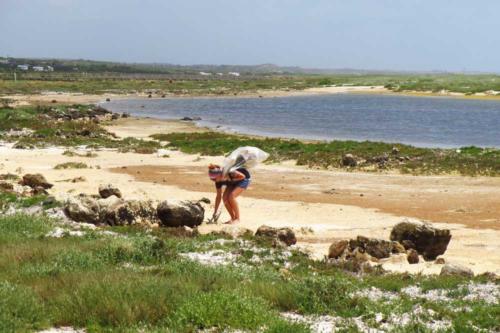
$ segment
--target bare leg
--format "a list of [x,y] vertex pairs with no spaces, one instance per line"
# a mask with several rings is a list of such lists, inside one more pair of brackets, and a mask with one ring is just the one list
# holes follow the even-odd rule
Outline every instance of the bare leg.
[[235,187],[229,186],[227,186],[223,194],[223,202],[230,216],[230,220],[224,223],[230,223],[231,221],[235,219],[234,211],[229,198],[234,188]]
[[236,199],[245,189],[240,187],[236,187],[229,195],[228,200],[229,198],[229,203],[231,206],[233,210],[233,217],[231,223],[238,223],[240,219],[239,208],[238,204],[236,200]]

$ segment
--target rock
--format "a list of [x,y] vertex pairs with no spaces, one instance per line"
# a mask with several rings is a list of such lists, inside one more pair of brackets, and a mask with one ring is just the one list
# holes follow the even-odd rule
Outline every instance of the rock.
[[193,121],[194,119],[190,117],[184,117],[179,120],[183,121]]
[[273,239],[282,242],[288,246],[296,244],[297,240],[295,234],[292,229],[286,227],[284,228],[274,228],[269,226],[263,225],[256,230],[255,236],[260,237],[264,237]]
[[384,240],[377,239],[373,239],[362,236],[359,236],[355,239],[351,239],[349,242],[349,247],[352,252],[358,247],[362,252],[366,252],[370,255],[378,259],[388,258],[392,252],[393,249],[392,242]]
[[414,249],[416,248],[416,246],[412,241],[408,240],[403,240],[401,243],[405,250]]
[[394,146],[392,149],[392,154],[395,155],[399,155],[400,151],[397,147]]
[[406,247],[404,243],[405,240],[409,240],[415,245],[415,249],[420,254],[422,254],[425,260],[434,260],[439,255],[444,254],[451,239],[450,229],[439,229],[435,228],[429,224],[421,224],[409,222],[402,222],[393,227],[389,238],[393,241],[399,241]]
[[32,188],[41,187],[45,189],[49,189],[49,188],[53,187],[53,184],[48,183],[48,182],[43,175],[39,174],[25,174],[22,179],[20,183],[21,185],[25,185],[30,187]]
[[345,166],[350,167],[354,167],[357,165],[357,161],[353,154],[347,154],[343,156],[342,161],[342,165]]
[[110,102],[112,100],[110,98],[106,98],[106,102]]
[[4,182],[0,182],[0,191],[9,191],[9,192],[14,190],[14,185],[10,183]]
[[81,222],[95,224],[100,224],[100,207],[96,199],[84,194],[80,194],[79,196],[75,197],[71,197],[65,202],[64,207],[64,212],[66,216],[73,220],[77,222]]
[[[103,222],[110,225],[129,225],[142,224],[151,225],[157,222],[156,209],[151,201],[142,201],[136,200],[124,201],[114,196],[109,198],[116,198],[113,203],[112,203],[104,209],[102,216]],[[103,200],[109,200],[107,199],[100,199]]]
[[386,258],[390,257],[390,256],[392,252],[392,244],[390,241],[375,239],[369,239],[365,246],[365,249],[368,254],[378,259]]
[[86,178],[82,176],[78,176],[80,177],[76,177],[70,180],[73,183],[82,182],[86,182]]
[[207,204],[210,204],[211,202],[212,201],[208,198],[204,197],[200,199],[199,202]]
[[231,238],[240,238],[246,236],[252,236],[253,232],[249,229],[240,226],[234,225],[228,225],[226,226],[225,226],[219,231],[216,233],[219,235]]
[[419,256],[417,251],[413,249],[409,249],[407,255],[407,259],[410,264],[415,264],[419,263]]
[[130,114],[128,113],[122,113],[121,117],[122,115],[122,118],[129,118],[130,116]]
[[181,237],[194,237],[200,234],[199,233],[197,229],[198,228],[191,228],[187,226],[183,226],[179,227],[173,227],[168,229],[168,233],[170,236]]
[[435,264],[439,264],[442,265],[446,263],[444,258],[440,257],[439,257],[435,260]]
[[350,243],[346,240],[340,240],[332,243],[329,248],[328,258],[333,258],[337,259],[338,258],[344,253]]
[[98,191],[99,191],[99,195],[103,198],[107,198],[113,195],[119,198],[123,197],[122,196],[121,192],[118,188],[111,184],[108,184],[104,185],[100,185]]
[[456,264],[452,264],[448,263],[442,267],[440,274],[440,276],[456,276],[473,277],[474,275],[473,271],[467,267]]
[[48,192],[41,186],[35,186],[37,187],[33,188],[32,194],[35,195],[48,195]]
[[203,222],[204,216],[204,209],[199,202],[184,201],[179,203],[164,201],[159,203],[156,210],[160,225],[166,227],[174,227],[185,226],[194,227],[199,225]]
[[392,253],[395,254],[402,253],[406,253],[406,250],[404,246],[400,243],[396,241],[393,241],[392,244]]
[[120,118],[120,115],[116,113],[112,114],[111,118],[112,120],[116,120]]

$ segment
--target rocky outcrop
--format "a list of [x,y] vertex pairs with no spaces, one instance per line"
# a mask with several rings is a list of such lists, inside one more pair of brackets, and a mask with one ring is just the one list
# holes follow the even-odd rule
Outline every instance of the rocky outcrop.
[[423,255],[425,260],[435,260],[437,256],[444,254],[450,241],[451,237],[450,229],[439,229],[435,228],[429,224],[408,222],[402,222],[393,227],[389,238],[393,241],[397,241],[403,244],[407,249],[412,248],[416,250],[419,254]]
[[167,227],[174,227],[187,226],[192,228],[202,224],[204,217],[204,209],[199,202],[184,201],[176,203],[177,202],[162,201],[164,202],[159,203],[156,210],[160,225]]
[[67,217],[77,222],[89,223],[94,224],[101,224],[101,213],[100,215],[101,208],[96,199],[84,194],[80,194],[79,196],[73,197],[68,198],[64,205],[64,212]]
[[34,188],[41,187],[44,189],[49,189],[53,187],[53,184],[49,183],[42,174],[25,174],[20,182],[21,185],[29,186],[30,187],[34,189]]
[[131,201],[121,201],[107,207],[104,212],[103,219],[106,224],[113,225],[119,225],[150,224],[156,223],[158,220],[156,214],[156,209],[151,201],[129,200]]
[[281,242],[288,246],[296,244],[297,240],[295,234],[292,229],[288,228],[274,228],[269,226],[263,225],[256,230],[255,237],[263,237],[271,239],[275,241]]
[[99,194],[102,198],[107,198],[113,195],[119,198],[122,198],[122,194],[120,190],[115,186],[111,184],[107,184],[105,185],[100,185],[98,190]]
[[447,263],[442,268],[440,274],[442,276],[456,276],[473,277],[474,275],[473,271],[470,269],[466,267],[457,264],[453,264]]

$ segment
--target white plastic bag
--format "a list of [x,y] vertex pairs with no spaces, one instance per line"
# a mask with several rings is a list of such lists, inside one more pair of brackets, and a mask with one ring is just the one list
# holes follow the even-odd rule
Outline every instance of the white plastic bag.
[[236,170],[237,169],[242,167],[247,168],[252,168],[256,166],[261,162],[265,161],[270,155],[257,147],[247,146],[244,147],[240,147],[233,151],[224,161],[223,171],[225,175]]

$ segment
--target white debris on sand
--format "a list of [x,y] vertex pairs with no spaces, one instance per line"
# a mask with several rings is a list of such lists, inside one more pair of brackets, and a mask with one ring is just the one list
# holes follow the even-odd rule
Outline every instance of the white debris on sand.
[[462,298],[467,301],[479,301],[481,300],[489,304],[498,305],[500,302],[500,286],[492,283],[481,284],[470,282],[470,283],[462,287],[467,289],[468,293],[469,294]]
[[335,332],[344,327],[344,319],[340,317],[328,316],[306,316],[295,313],[290,312],[281,313],[282,317],[291,322],[305,324],[309,326],[312,332],[317,333],[328,333]]
[[349,296],[353,297],[367,298],[372,301],[389,300],[393,300],[397,298],[397,294],[393,292],[383,291],[375,287],[372,287],[368,289],[364,289],[354,292]]
[[39,333],[84,333],[87,331],[84,329],[75,329],[71,327],[60,327],[58,328],[51,328],[46,330],[40,331],[37,332]]
[[183,253],[179,254],[180,256],[199,263],[205,265],[212,266],[223,265],[221,266],[234,265],[237,259],[237,255],[219,250],[213,250],[201,253],[195,252]]
[[448,295],[449,291],[444,289],[435,289],[429,290],[424,293],[419,286],[410,286],[402,289],[401,290],[402,293],[412,298],[420,298],[425,299],[429,301],[436,302],[448,302],[452,300]]
[[85,231],[75,230],[69,230],[58,227],[57,227],[45,235],[47,237],[57,238],[61,238],[65,236],[73,236],[80,237],[85,235]]

